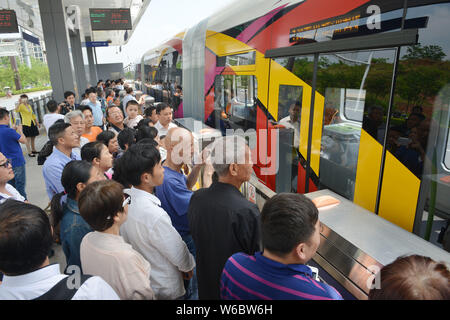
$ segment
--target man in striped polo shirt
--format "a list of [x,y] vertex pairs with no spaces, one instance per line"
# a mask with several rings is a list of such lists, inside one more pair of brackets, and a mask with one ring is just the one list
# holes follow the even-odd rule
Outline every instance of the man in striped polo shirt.
[[342,300],[341,295],[332,287],[315,279],[311,270],[306,264],[315,254],[320,244],[320,222],[318,218],[318,211],[313,202],[301,194],[283,193],[275,196],[266,202],[261,213],[261,231],[264,250],[253,255],[238,253],[231,256],[226,263],[221,277],[220,288],[221,299],[234,300],[238,299],[249,300],[270,299],[283,300],[303,299],[310,300]]

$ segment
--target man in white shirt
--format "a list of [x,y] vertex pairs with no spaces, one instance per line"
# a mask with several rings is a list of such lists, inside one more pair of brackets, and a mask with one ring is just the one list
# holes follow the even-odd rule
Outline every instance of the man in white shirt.
[[[99,277],[91,277],[87,279],[76,272],[69,277],[61,273],[58,263],[50,265],[48,256],[53,242],[52,230],[48,216],[43,210],[36,206],[12,200],[7,200],[0,207],[0,225],[2,225],[2,232],[0,244],[0,271],[4,273],[3,281],[0,286],[0,300],[17,300],[48,299],[63,300],[67,299],[76,300],[118,300],[119,298],[112,288],[103,280]],[[60,290],[56,291],[52,289],[58,284]]]
[[172,116],[173,112],[171,106],[165,103],[160,103],[157,108],[157,114],[159,115],[159,119],[157,123],[156,122],[155,127],[158,131],[158,135],[159,137],[163,137],[167,135],[168,131],[172,128],[176,128],[178,126],[173,123],[172,122]]
[[46,130],[48,136],[48,131],[51,126],[58,120],[60,119],[64,119],[64,115],[60,114],[61,106],[57,104],[56,100],[51,100],[47,102],[47,109],[48,109],[50,113],[49,114],[45,114],[43,118],[43,124]]
[[127,179],[128,183],[132,185],[131,189],[124,190],[125,193],[131,196],[131,202],[128,208],[128,220],[120,227],[120,233],[126,242],[132,245],[134,249],[144,256],[151,264],[150,282],[157,300],[180,299],[185,293],[183,279],[189,280],[192,276],[195,265],[195,260],[177,231],[172,225],[170,217],[161,207],[161,203],[157,197],[152,194],[154,187],[162,184],[164,177],[164,169],[161,164],[161,158],[157,149],[153,145],[137,144],[131,146],[117,162],[116,167]]
[[293,146],[298,149],[299,147],[300,127],[301,119],[300,114],[301,116],[301,105],[299,101],[294,102],[296,103],[291,104],[289,111],[289,116],[286,117],[280,120],[279,123],[289,129],[293,129],[294,131],[294,144]]

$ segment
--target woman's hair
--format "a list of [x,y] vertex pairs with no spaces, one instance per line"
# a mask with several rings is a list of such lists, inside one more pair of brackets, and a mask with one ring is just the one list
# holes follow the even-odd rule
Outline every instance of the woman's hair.
[[137,128],[142,127],[140,126],[145,126],[143,127],[147,126],[148,127],[149,125],[148,124],[152,122],[151,119],[147,118],[143,118],[143,119],[139,121],[136,127]]
[[75,160],[67,163],[63,170],[61,178],[61,183],[64,188],[64,191],[53,196],[51,203],[51,208],[52,224],[54,228],[58,225],[61,220],[63,216],[63,207],[61,201],[61,199],[66,193],[68,198],[75,200],[78,192],[77,187],[78,183],[86,183],[90,179],[92,164],[86,161],[81,160]]
[[110,140],[114,138],[116,134],[114,132],[110,131],[103,131],[97,136],[96,140],[101,142],[107,146],[108,147]]
[[[445,263],[439,263],[426,256],[412,255],[411,256],[399,257],[392,263],[383,267],[377,277],[380,277],[381,284],[379,288],[375,288],[370,291],[368,296],[369,300],[450,300],[450,272]],[[375,283],[377,278],[374,278]]]
[[81,149],[81,156],[82,160],[84,160],[90,163],[96,158],[99,159],[101,158],[101,153],[102,151],[105,146],[103,142],[99,141],[93,141],[95,142],[90,142],[84,145]]
[[156,128],[148,126],[139,126],[136,130],[136,141],[138,142],[143,139],[147,138],[154,139],[156,138],[158,134],[158,130]]
[[86,187],[80,194],[78,203],[80,214],[83,218],[95,231],[99,231],[101,232],[111,227],[114,223],[113,219],[119,212],[123,212],[123,186],[117,182],[112,180],[106,180],[94,182]]

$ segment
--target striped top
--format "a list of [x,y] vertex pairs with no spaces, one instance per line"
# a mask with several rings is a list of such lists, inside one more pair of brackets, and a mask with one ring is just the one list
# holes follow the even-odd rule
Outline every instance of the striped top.
[[221,277],[220,288],[221,299],[226,300],[337,300],[342,300],[342,296],[332,287],[324,283],[314,280],[311,269],[308,266],[300,264],[291,264],[287,265],[274,261],[263,256],[261,252],[257,252],[254,256],[250,256],[243,253],[237,253],[230,257],[226,263]]

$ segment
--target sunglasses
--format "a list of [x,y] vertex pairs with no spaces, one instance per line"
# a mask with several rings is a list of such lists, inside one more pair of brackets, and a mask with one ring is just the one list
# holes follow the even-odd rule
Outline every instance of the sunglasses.
[[124,192],[124,196],[125,198],[122,205],[123,209],[126,205],[130,205],[131,203],[131,196],[125,193]]
[[11,159],[6,159],[6,161],[2,164],[0,164],[0,168],[1,167],[7,168],[12,165],[12,163]]

